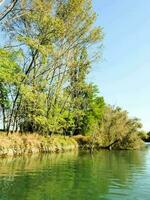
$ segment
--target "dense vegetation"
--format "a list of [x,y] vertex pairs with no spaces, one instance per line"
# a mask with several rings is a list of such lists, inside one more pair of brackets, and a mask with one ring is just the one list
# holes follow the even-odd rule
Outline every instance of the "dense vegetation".
[[150,142],[150,132],[147,133],[146,141],[149,142]]
[[3,133],[4,134],[0,134],[0,157],[12,156],[29,154],[42,153],[63,152],[74,151],[78,150],[78,144],[74,139],[67,136],[44,136],[37,134],[12,134],[8,136],[7,135]]
[[147,133],[143,131],[142,131],[138,133],[139,137],[144,141],[146,142],[150,142],[150,132]]
[[7,36],[0,49],[0,115],[2,120],[3,128],[7,133],[14,132],[35,132],[44,135],[50,135],[57,134],[73,136],[78,135],[87,135],[91,138],[90,141],[97,141],[100,147],[132,148],[140,146],[141,142],[139,135],[141,131],[141,123],[136,119],[129,119],[127,112],[117,108],[109,106],[104,102],[104,98],[100,96],[96,86],[86,80],[93,61],[97,60],[97,53],[92,52],[101,44],[103,37],[103,33],[102,28],[95,26],[96,15],[92,7],[92,0],[64,0],[60,1],[56,0],[21,0],[15,2],[15,4],[2,21],[1,29]]

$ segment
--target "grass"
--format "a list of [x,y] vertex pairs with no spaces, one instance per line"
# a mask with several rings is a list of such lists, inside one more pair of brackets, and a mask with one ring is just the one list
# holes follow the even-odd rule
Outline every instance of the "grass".
[[[29,154],[41,153],[62,152],[66,152],[78,150],[79,146],[81,149],[90,150],[96,149],[98,150],[103,149],[108,146],[107,145],[103,146],[100,139],[98,138],[94,138],[91,136],[86,136],[80,135],[71,137],[67,136],[56,135],[50,136],[43,136],[35,133],[33,134],[21,134],[17,133],[8,135],[4,132],[0,132],[0,156],[3,157],[10,155],[11,156]],[[127,138],[129,139],[123,139],[115,144],[114,146],[113,144],[113,149],[140,149],[143,145],[144,147],[143,141],[136,135],[132,135],[134,136]]]
[[0,133],[0,156],[15,155],[31,154],[36,153],[42,153],[59,152],[70,151],[78,149],[78,143],[72,138],[65,136],[56,135],[54,136],[44,136],[36,134],[37,133],[31,134],[16,134],[18,133],[8,135],[4,133]]

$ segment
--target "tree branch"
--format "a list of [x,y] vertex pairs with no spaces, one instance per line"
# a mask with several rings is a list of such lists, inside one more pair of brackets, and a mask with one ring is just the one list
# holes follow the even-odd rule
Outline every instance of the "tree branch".
[[19,0],[12,0],[12,1],[9,5],[4,11],[5,12],[0,13],[0,21],[2,21],[12,10],[15,6],[18,1]]

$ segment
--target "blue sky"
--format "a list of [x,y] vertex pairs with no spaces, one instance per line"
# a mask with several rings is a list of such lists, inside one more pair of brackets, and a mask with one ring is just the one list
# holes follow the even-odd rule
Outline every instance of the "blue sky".
[[125,109],[129,111],[130,116],[134,117],[135,116],[141,119],[143,123],[145,130],[150,130],[150,1],[148,0],[140,1],[142,0],[126,0],[122,1],[118,0],[93,0],[95,10],[98,15],[96,24],[103,27],[105,36],[103,43],[104,47],[102,51],[103,57],[99,63],[95,63],[92,71],[90,75],[89,79],[98,85],[100,89],[102,95],[104,96],[107,103],[120,106]]

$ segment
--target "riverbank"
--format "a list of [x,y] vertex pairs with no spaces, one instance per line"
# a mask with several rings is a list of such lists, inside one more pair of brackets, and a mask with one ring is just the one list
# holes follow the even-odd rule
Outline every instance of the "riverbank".
[[22,134],[16,133],[7,135],[6,133],[2,132],[0,132],[0,157],[13,156],[23,155],[27,154],[44,153],[58,153],[72,151],[76,151],[79,149],[83,150],[87,150],[91,152],[94,150],[98,150],[105,149],[109,150],[113,149],[122,150],[130,150],[139,149],[143,147],[144,146],[144,142],[140,139],[136,137],[131,140],[119,140],[117,139],[110,143],[102,143],[101,138],[95,138],[91,136],[87,136],[79,135],[71,137],[67,136],[56,135],[50,136],[44,136],[37,134],[29,134],[31,133],[26,134]]
[[115,139],[109,142],[105,141],[104,138],[100,137],[86,136],[81,135],[73,136],[73,140],[74,138],[76,140],[78,144],[80,149],[92,151],[95,150],[103,150],[101,149],[110,150],[136,150],[141,149],[146,146],[145,145],[144,140],[143,142],[139,136],[138,138],[136,134],[133,134],[133,136],[128,138],[124,137],[125,138],[113,138]]
[[27,154],[43,153],[60,152],[65,152],[78,150],[78,144],[75,139],[65,136],[59,136],[61,135],[53,136],[43,136],[36,134],[12,134],[8,135],[4,133],[1,133],[0,136],[0,157],[11,156],[15,156]]

